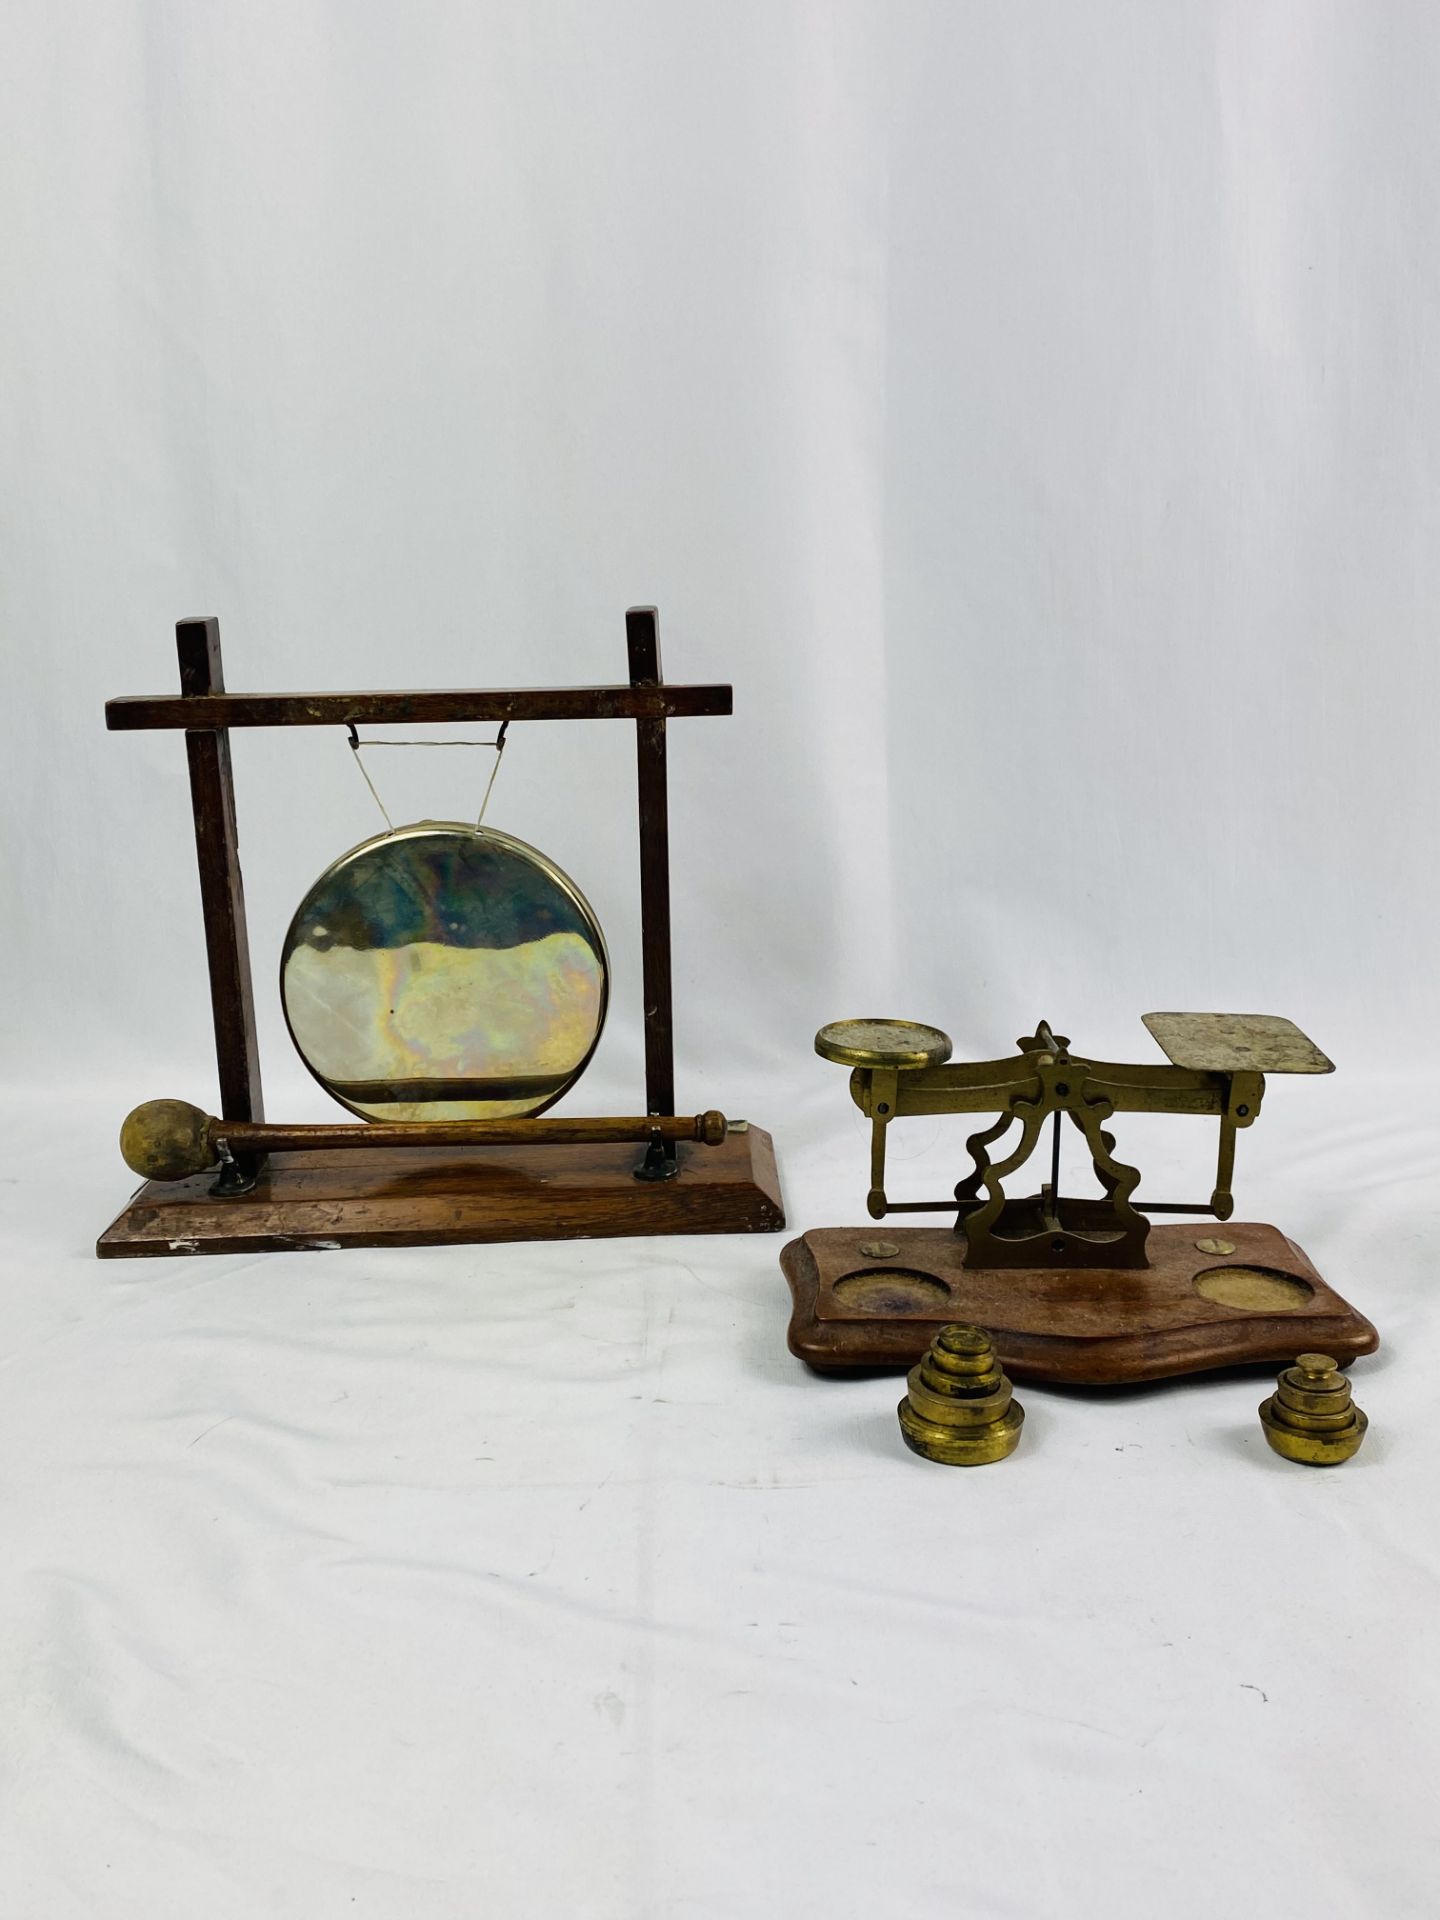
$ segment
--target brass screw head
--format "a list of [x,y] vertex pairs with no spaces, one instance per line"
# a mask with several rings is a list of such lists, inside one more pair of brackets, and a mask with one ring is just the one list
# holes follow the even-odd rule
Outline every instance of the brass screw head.
[[1272,1449],[1287,1459],[1309,1465],[1338,1465],[1358,1451],[1368,1426],[1367,1416],[1352,1402],[1350,1384],[1331,1356],[1307,1353],[1279,1375],[1275,1392],[1258,1410],[1265,1435]]
[[954,1324],[941,1328],[921,1362],[908,1375],[908,1393],[896,1409],[905,1445],[922,1457],[944,1464],[967,1466],[992,1463],[1008,1456],[1018,1444],[1024,1418],[1023,1408],[1013,1400],[1011,1384],[1000,1367],[989,1334],[974,1326]]

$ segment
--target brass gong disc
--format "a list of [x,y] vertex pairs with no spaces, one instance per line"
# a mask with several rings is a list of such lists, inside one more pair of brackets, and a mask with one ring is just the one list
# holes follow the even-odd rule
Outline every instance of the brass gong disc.
[[461,823],[426,821],[383,834],[350,850],[322,874],[298,907],[281,950],[281,998],[291,1036],[306,1066],[341,1104],[365,1118],[391,1121],[507,1118],[537,1114],[557,1101],[581,1074],[598,1044],[608,1003],[608,957],[598,920],[573,880],[538,850],[504,833]]

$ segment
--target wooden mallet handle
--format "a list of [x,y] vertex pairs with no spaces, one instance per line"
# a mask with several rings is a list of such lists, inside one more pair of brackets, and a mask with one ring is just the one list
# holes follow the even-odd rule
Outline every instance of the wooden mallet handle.
[[120,1137],[121,1155],[133,1172],[154,1180],[175,1180],[212,1169],[224,1159],[282,1151],[382,1147],[626,1143],[645,1145],[656,1139],[720,1145],[727,1134],[727,1117],[715,1110],[692,1116],[654,1116],[581,1119],[516,1119],[391,1123],[318,1123],[284,1124],[222,1120],[180,1100],[154,1100],[135,1108],[123,1124]]

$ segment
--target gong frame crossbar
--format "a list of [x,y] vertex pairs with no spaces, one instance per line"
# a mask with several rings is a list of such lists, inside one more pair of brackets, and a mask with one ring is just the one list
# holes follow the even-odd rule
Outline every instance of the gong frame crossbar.
[[[105,703],[106,725],[111,731],[183,731],[185,735],[210,985],[221,1118],[233,1121],[264,1121],[264,1109],[229,736],[236,728],[541,721],[603,719],[632,721],[636,729],[646,1113],[665,1116],[675,1112],[666,722],[675,718],[728,715],[734,710],[731,685],[668,685],[662,675],[657,608],[636,606],[625,613],[629,676],[628,684],[557,688],[231,693],[225,689],[219,622],[211,616],[176,623],[180,694],[119,697]],[[637,1173],[658,1183],[676,1168],[676,1142],[654,1137]],[[750,1225],[783,1225],[777,1189]],[[675,1223],[655,1230],[686,1230]]]

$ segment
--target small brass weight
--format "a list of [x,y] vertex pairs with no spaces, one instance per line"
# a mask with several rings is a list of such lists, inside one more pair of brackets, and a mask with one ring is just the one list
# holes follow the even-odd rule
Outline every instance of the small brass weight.
[[908,1393],[896,1409],[905,1445],[922,1457],[944,1464],[967,1466],[991,1463],[1006,1458],[1018,1445],[1024,1419],[1023,1407],[1013,1399],[1011,1383],[1000,1366],[989,1334],[976,1326],[953,1324],[941,1328],[923,1359],[908,1373]]
[[1320,1466],[1338,1464],[1357,1453],[1368,1427],[1367,1416],[1353,1403],[1350,1384],[1329,1355],[1305,1353],[1280,1374],[1275,1393],[1260,1406],[1260,1419],[1271,1449],[1291,1461]]

